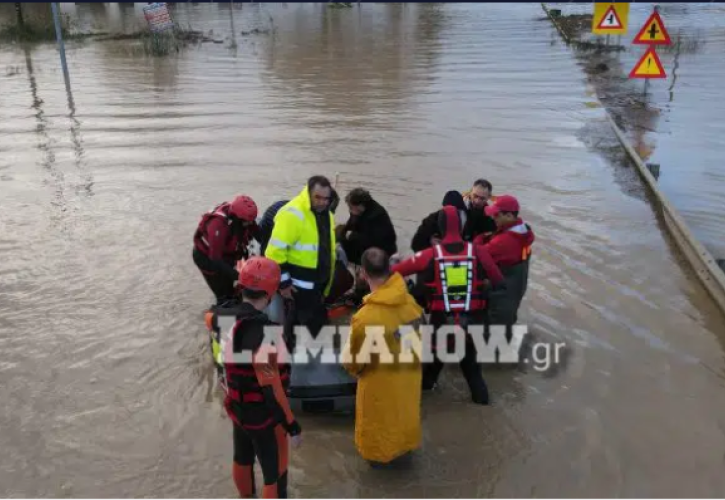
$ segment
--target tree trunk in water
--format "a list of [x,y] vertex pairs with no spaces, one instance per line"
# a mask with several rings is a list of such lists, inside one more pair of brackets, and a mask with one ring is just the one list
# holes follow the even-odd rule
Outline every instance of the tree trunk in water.
[[17,21],[20,28],[24,28],[24,19],[23,17],[21,3],[15,3],[15,7],[17,16]]

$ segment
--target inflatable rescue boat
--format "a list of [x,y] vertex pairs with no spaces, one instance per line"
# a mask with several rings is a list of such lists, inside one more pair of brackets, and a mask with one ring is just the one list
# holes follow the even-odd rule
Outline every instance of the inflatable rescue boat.
[[[348,412],[354,410],[357,381],[339,364],[321,363],[322,351],[315,356],[308,355],[309,363],[300,364],[292,363],[289,384],[287,392],[292,410],[311,413],[330,412]],[[240,303],[237,299],[213,306],[205,314],[206,327],[209,337],[209,344],[218,377],[223,377],[220,341],[222,333],[227,334],[234,323]],[[336,277],[331,296],[334,301],[327,304],[329,324],[346,324],[360,305],[357,301],[350,299],[350,295],[339,294],[340,289],[347,292],[352,286],[351,275],[347,269],[347,262],[343,252],[338,248]],[[285,324],[285,309],[284,300],[280,295],[276,295],[265,311],[271,321],[281,325]],[[343,346],[338,345],[334,347],[338,356]],[[289,348],[290,339],[284,338]]]

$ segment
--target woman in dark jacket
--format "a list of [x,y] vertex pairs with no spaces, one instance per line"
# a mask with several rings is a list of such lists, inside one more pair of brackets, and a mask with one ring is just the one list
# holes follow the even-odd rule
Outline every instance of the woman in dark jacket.
[[378,202],[373,199],[367,189],[357,188],[348,193],[345,199],[350,212],[350,217],[346,224],[337,227],[337,232],[338,241],[342,244],[349,261],[359,265],[362,253],[369,248],[376,247],[385,251],[389,256],[397,253],[397,237],[391,220],[387,212]]

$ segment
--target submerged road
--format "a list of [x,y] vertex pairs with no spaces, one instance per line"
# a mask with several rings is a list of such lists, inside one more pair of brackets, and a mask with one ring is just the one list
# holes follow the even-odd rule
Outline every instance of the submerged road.
[[[391,213],[404,246],[421,218],[438,207],[443,193],[482,176],[492,181],[495,193],[515,193],[536,233],[530,288],[520,315],[538,340],[567,342],[568,362],[554,371],[486,370],[495,403],[485,408],[470,405],[457,369],[446,370],[440,392],[423,398],[424,444],[411,471],[390,474],[370,470],[355,453],[351,417],[302,416],[305,443],[292,457],[291,492],[296,497],[409,496],[721,496],[725,488],[725,378],[723,318],[667,242],[635,176],[623,190],[622,166],[613,164],[592,145],[616,142],[600,109],[592,109],[584,75],[536,4],[374,4],[330,11],[320,4],[238,6],[235,21],[239,30],[274,20],[276,36],[244,37],[235,51],[210,43],[161,60],[140,57],[124,42],[68,44],[73,92],[70,108],[54,46],[0,46],[0,437],[0,496],[235,497],[231,476],[231,428],[215,386],[201,314],[211,298],[191,259],[191,236],[202,211],[239,192],[251,193],[262,207],[298,191],[309,174],[341,172],[342,189],[365,185]],[[219,33],[229,28],[226,4],[176,4],[178,21]],[[79,10],[102,19],[96,8],[80,5]]]

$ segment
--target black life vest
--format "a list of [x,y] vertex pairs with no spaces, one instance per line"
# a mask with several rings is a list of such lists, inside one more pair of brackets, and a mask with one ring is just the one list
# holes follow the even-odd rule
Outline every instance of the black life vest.
[[[222,368],[220,384],[225,393],[224,405],[231,420],[237,425],[251,429],[261,429],[277,423],[273,413],[266,404],[262,389],[257,380],[256,372],[252,363],[233,363],[224,359],[226,344],[230,348],[235,345],[235,337],[249,334],[258,338],[242,338],[240,343],[243,350],[253,352],[260,347],[263,339],[260,334],[261,330],[259,325],[251,326],[254,321],[264,314],[258,313],[250,315],[242,312],[226,337],[222,331],[220,333],[215,314],[212,322],[215,332],[219,332]],[[290,365],[286,363],[279,363],[275,361],[283,387],[285,391],[289,388]],[[251,327],[256,331],[245,331]]]

